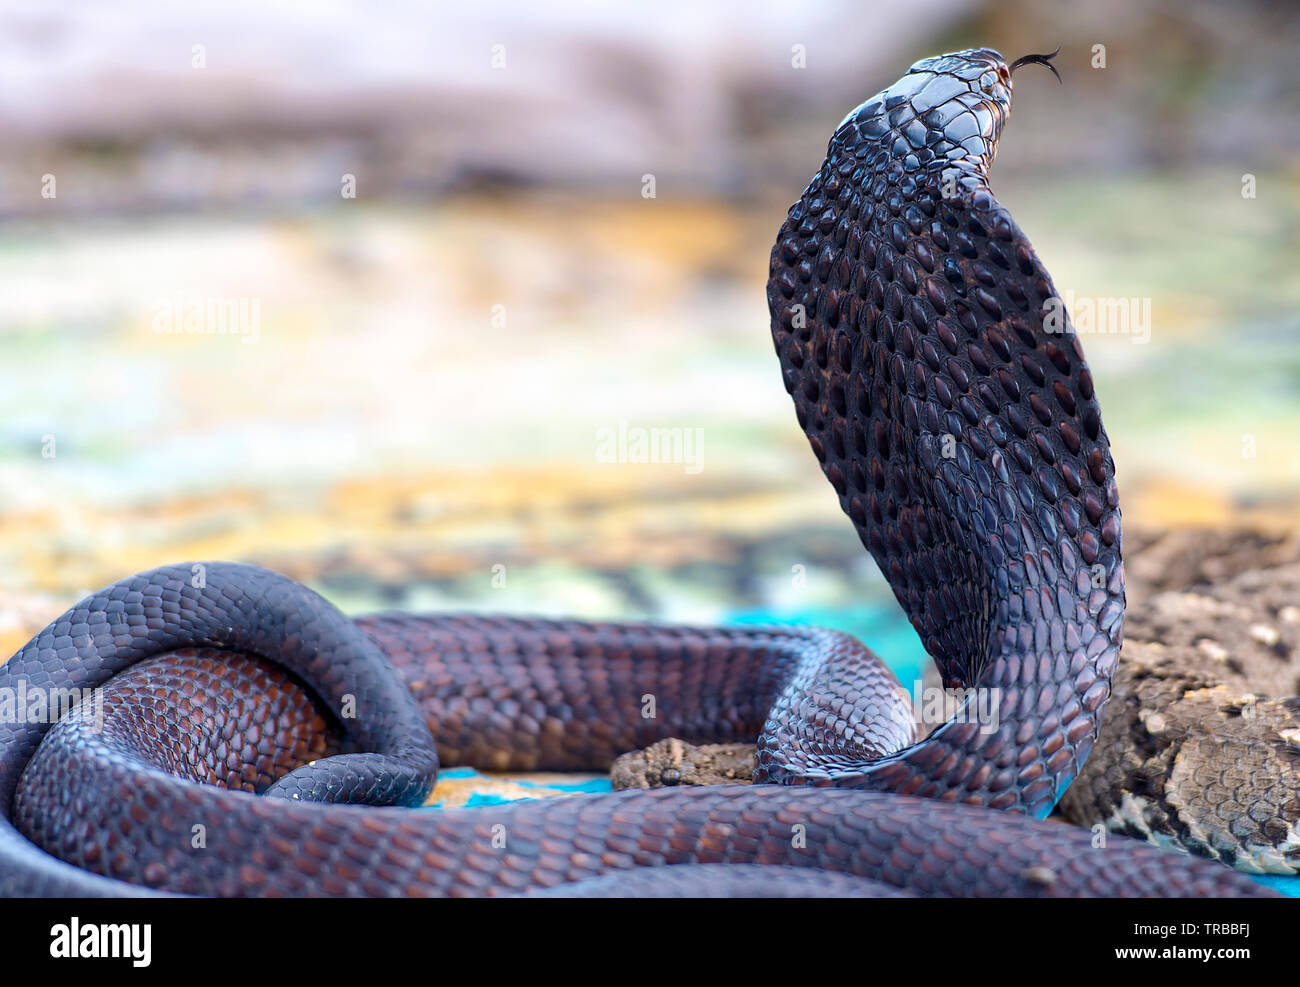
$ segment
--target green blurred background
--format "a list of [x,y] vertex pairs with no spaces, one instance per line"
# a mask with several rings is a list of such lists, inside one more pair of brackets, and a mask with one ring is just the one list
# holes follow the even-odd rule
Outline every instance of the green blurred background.
[[[1013,56],[1057,47],[1064,86],[1032,67],[1016,75],[1016,103],[991,183],[1032,239],[1060,288],[1081,297],[1150,299],[1150,332],[1085,337],[1118,464],[1127,525],[1300,525],[1300,107],[1297,96],[1300,14],[1287,4],[1006,2],[615,4],[222,3],[161,10],[141,2],[8,5],[0,19],[0,608],[0,646],[7,654],[79,594],[156,563],[218,557],[260,562],[306,580],[348,609],[453,607],[689,620],[815,620],[853,629],[907,670],[920,650],[820,475],[783,390],[769,339],[764,291],[769,243],[844,114],[928,54],[981,44]],[[600,437],[622,425],[699,437],[692,463],[604,462]],[[194,303],[246,306],[245,334],[156,332]]]

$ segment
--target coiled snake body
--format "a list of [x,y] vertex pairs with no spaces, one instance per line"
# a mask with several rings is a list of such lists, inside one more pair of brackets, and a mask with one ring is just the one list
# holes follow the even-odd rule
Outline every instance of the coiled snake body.
[[[984,722],[960,714],[917,744],[906,693],[870,651],[839,633],[812,629],[707,629],[464,616],[346,618],[313,592],[262,569],[226,563],[167,567],[127,578],[75,606],[0,668],[0,693],[103,689],[51,727],[33,717],[0,723],[0,893],[121,894],[143,889],[204,894],[677,894],[1256,894],[1263,888],[1213,863],[1170,856],[1122,838],[1096,848],[1088,832],[1040,822],[1089,756],[1118,656],[1124,607],[1119,504],[1107,438],[1077,338],[1043,332],[1044,307],[1056,291],[1025,236],[988,189],[987,176],[1011,102],[1011,69],[994,50],[980,49],[928,59],[849,115],[832,136],[826,160],[779,231],[767,289],[776,351],[813,453],[951,688],[983,690],[997,716]],[[758,785],[620,793],[471,810],[417,812],[442,760],[496,769],[592,769],[654,739],[741,740],[759,737]],[[641,716],[644,695],[655,696],[657,716]]]

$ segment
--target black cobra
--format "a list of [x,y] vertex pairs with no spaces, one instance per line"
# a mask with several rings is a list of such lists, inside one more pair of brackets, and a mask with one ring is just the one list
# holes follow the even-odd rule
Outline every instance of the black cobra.
[[[790,394],[819,463],[951,688],[977,690],[962,712],[917,744],[906,694],[872,653],[844,635],[813,629],[701,629],[467,616],[347,618],[309,590],[261,569],[222,563],[164,568],[125,579],[70,609],[0,669],[0,694],[54,687],[103,690],[49,728],[30,717],[0,725],[0,890],[7,894],[116,894],[145,889],[210,894],[746,893],[1089,894],[1258,894],[1265,889],[1221,867],[1117,839],[1098,849],[1087,832],[1038,822],[1070,783],[1094,742],[1119,652],[1124,604],[1119,505],[1107,439],[1077,338],[1042,329],[1054,286],[1026,238],[989,190],[986,176],[1010,108],[1012,71],[995,51],[980,49],[928,59],[849,115],[832,136],[826,160],[777,235],[768,290],[774,340]],[[439,759],[501,769],[598,769],[620,752],[672,735],[695,741],[761,738],[757,785],[612,794],[472,810],[412,812],[430,790]],[[642,716],[645,695],[656,697],[657,716]]]

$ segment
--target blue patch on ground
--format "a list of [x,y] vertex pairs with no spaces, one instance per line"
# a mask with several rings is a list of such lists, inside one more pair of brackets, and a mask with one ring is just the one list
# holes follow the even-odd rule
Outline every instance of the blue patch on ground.
[[809,608],[778,612],[763,610],[736,611],[727,615],[725,622],[738,625],[778,625],[821,626],[848,633],[864,643],[886,663],[909,692],[914,692],[913,684],[921,679],[932,663],[918,636],[897,605],[888,603],[829,608]]
[[[599,793],[612,791],[612,786],[607,778],[599,778],[541,784],[511,778],[511,783],[523,788],[544,789],[548,791],[560,791],[578,793]],[[463,807],[468,808],[505,804],[514,801],[528,801],[528,799],[509,799],[492,792],[485,791],[472,794]],[[483,778],[486,788],[492,784],[493,780],[473,769],[463,767],[439,771],[439,780],[457,780]],[[424,807],[430,809],[440,809],[444,807],[441,803],[433,803]]]
[[1251,875],[1259,882],[1273,888],[1286,896],[1300,898],[1300,877],[1294,876],[1268,875]]
[[[521,802],[532,801],[528,798],[509,799],[499,795],[487,793],[477,793],[470,796],[463,807],[468,808],[473,808]],[[544,786],[550,789],[578,793],[599,793],[612,791],[612,787],[608,781],[576,785],[556,785]],[[521,782],[522,787],[533,787]],[[440,808],[436,803],[432,808]]]

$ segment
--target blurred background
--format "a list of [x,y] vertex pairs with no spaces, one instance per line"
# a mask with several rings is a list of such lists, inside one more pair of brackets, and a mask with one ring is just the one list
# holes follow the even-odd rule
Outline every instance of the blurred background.
[[[449,4],[229,1],[164,9],[144,0],[5,4],[0,20],[0,648],[7,654],[81,594],[154,564],[211,557],[255,561],[303,579],[349,610],[463,608],[702,621],[812,620],[858,632],[908,677],[921,649],[839,509],[796,424],[770,344],[764,287],[771,240],[843,115],[929,53],[988,44],[1010,57],[1056,48],[1064,85],[1032,67],[1017,75],[1016,106],[991,180],[1065,293],[1150,303],[1143,329],[1085,337],[1121,479],[1126,526],[1300,526],[1300,13],[1292,4],[1183,2],[1063,4],[937,0],[880,3],[662,0],[651,8],[599,2]],[[666,442],[665,462],[644,462],[649,440]]]

